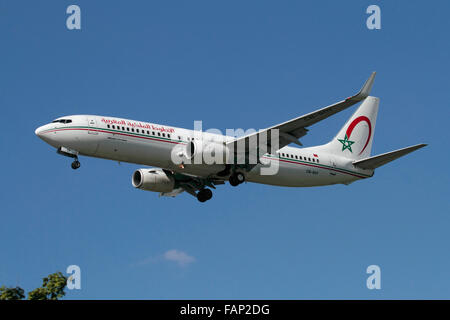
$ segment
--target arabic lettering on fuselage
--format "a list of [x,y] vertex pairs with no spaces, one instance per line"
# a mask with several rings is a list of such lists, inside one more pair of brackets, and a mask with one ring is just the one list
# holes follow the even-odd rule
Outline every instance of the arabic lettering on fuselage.
[[108,124],[113,124],[127,126],[135,128],[140,128],[158,131],[163,132],[173,133],[174,129],[173,128],[169,128],[162,126],[156,126],[151,124],[133,121],[120,120],[116,119],[110,119],[102,118],[101,122]]

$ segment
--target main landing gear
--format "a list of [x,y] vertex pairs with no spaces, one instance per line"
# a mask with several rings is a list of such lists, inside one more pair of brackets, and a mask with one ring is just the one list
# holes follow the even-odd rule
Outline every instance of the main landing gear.
[[205,189],[201,189],[197,194],[197,197],[198,201],[203,202],[204,202],[211,199],[213,194],[211,190],[209,189],[203,188]]
[[80,168],[81,165],[79,161],[78,162],[78,158],[75,158],[75,159],[72,163],[71,165],[72,169],[76,170],[76,169]]
[[234,173],[230,175],[229,180],[230,185],[235,186],[237,186],[245,181],[245,177],[243,173],[239,172],[234,172]]

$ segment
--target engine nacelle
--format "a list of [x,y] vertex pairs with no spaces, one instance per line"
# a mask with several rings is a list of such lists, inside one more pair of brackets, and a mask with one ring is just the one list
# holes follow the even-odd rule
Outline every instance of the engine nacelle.
[[226,164],[229,153],[228,147],[221,143],[210,141],[193,140],[189,142],[185,147],[184,153],[184,157],[192,164]]
[[132,185],[136,188],[148,191],[159,192],[172,192],[175,186],[175,181],[173,177],[166,174],[163,170],[159,169],[138,169],[133,173],[132,178]]

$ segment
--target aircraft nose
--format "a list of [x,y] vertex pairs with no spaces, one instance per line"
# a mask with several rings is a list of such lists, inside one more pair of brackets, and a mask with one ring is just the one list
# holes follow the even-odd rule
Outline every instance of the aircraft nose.
[[42,136],[43,126],[38,127],[35,131],[35,134],[39,137],[41,138]]

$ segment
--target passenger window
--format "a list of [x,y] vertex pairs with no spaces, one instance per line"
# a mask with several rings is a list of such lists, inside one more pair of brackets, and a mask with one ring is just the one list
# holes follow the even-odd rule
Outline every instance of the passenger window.
[[126,131],[130,131],[129,127],[125,128],[128,130]]
[[115,125],[113,125],[112,128],[115,129]]
[[122,131],[125,131],[125,129],[126,128],[122,127]]
[[178,140],[181,140],[181,138],[182,137],[178,136]]
[[162,136],[165,137],[165,133],[162,133]]
[[317,159],[317,163],[319,163],[319,159]]
[[150,133],[147,129],[147,135],[150,135]]
[[107,128],[110,128],[110,125],[108,123]]
[[308,161],[311,161],[311,158],[308,158]]
[[155,132],[153,130],[152,135],[155,136]]
[[134,128],[132,128],[131,131],[134,132]]
[[298,157],[299,156],[295,155],[295,159],[298,159]]
[[170,134],[168,134],[168,138],[170,138]]

